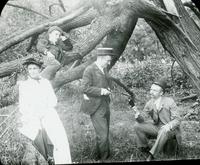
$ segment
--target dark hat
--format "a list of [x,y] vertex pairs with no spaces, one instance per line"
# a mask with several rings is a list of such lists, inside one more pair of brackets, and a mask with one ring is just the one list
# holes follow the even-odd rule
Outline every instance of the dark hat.
[[153,83],[154,84],[160,86],[163,90],[164,92],[167,87],[168,87],[167,84],[167,79],[166,78],[162,78],[158,80]]
[[100,56],[109,56],[107,55],[111,56],[114,56],[115,55],[113,49],[114,48],[109,48],[103,47],[105,48],[97,48],[97,55]]
[[51,26],[48,30],[48,34],[55,30],[60,32],[62,35],[63,31],[60,27],[56,26]]
[[24,65],[29,66],[27,65],[34,64],[40,67],[41,68],[43,64],[43,62],[38,61],[33,58],[30,58],[26,60],[23,64]]

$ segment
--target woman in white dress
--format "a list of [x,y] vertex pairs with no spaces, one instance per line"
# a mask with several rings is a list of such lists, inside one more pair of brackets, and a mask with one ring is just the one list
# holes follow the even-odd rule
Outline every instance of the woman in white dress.
[[55,164],[71,164],[71,157],[69,145],[67,136],[65,130],[61,121],[56,111],[55,107],[57,103],[57,99],[51,84],[48,80],[40,76],[41,68],[42,64],[33,59],[28,59],[30,60],[24,63],[27,67],[28,76],[27,80],[19,82],[19,110],[22,115],[21,117],[22,127],[19,128],[19,131],[24,135],[30,139],[35,141],[40,129],[40,131],[44,129],[53,145],[53,156]]

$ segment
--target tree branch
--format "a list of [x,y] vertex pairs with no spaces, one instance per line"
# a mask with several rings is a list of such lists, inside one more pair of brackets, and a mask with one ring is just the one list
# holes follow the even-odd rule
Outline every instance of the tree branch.
[[13,46],[22,41],[23,41],[28,38],[37,33],[39,34],[43,32],[49,28],[50,26],[55,25],[60,26],[65,24],[89,10],[89,6],[84,6],[64,17],[59,19],[52,22],[45,23],[33,28],[30,28],[25,30],[20,34],[15,36],[11,36],[8,38],[2,41],[1,40],[0,47],[0,53],[1,53],[6,50],[12,46]]
[[194,44],[198,49],[200,52],[200,44],[199,46],[200,40],[200,29],[199,27],[194,20],[190,17],[189,13],[188,13],[183,5],[182,1],[181,0],[177,0],[175,1],[174,1],[176,8],[180,16],[180,22],[182,27],[184,31],[189,37]]
[[61,7],[64,12],[66,12],[66,10],[62,1],[63,0],[58,0],[59,3],[54,3],[49,6],[49,12],[51,16],[52,14],[52,7],[57,5]]
[[17,4],[6,3],[7,6],[10,6],[22,9],[27,11],[32,12],[43,17],[47,19],[49,19],[49,16],[45,15],[33,10],[23,6],[15,5]]
[[60,5],[64,12],[66,12],[66,10],[64,6],[64,4],[62,0],[58,0],[60,4]]

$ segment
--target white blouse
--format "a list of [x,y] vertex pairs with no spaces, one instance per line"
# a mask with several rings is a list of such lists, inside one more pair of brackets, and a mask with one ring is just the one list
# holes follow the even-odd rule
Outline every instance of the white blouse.
[[54,111],[54,109],[57,103],[57,99],[53,89],[50,83],[47,79],[41,78],[40,80],[36,80],[29,78],[25,81],[22,81],[18,82],[19,86],[19,110],[21,113],[21,120],[23,127],[21,128],[21,132],[33,140],[37,133],[37,132],[41,127],[41,121],[50,111]]

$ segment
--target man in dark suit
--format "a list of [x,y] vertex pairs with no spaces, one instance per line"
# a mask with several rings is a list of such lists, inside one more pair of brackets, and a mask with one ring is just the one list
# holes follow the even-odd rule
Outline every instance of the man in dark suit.
[[[136,125],[135,123],[134,127],[136,134],[136,142],[138,147],[143,151],[145,151],[149,153],[149,155],[147,159],[147,161],[152,160],[159,152],[163,151],[165,145],[171,143],[167,143],[171,139],[176,139],[177,142],[180,146],[181,138],[180,125],[181,119],[179,114],[177,105],[171,97],[167,97],[163,95],[165,91],[166,85],[166,81],[165,79],[161,79],[161,80],[154,82],[151,87],[150,92],[151,99],[147,102],[144,108],[143,112],[139,112],[136,108],[136,112],[135,116],[136,120]],[[151,138],[155,138],[156,140],[152,148],[149,148],[148,143],[148,139]]]
[[81,111],[89,115],[90,115],[96,134],[96,139],[97,141],[96,148],[98,159],[104,160],[108,158],[110,154],[109,139],[109,131],[110,113],[109,102],[110,104],[110,99],[109,95],[111,94],[110,88],[111,90],[111,82],[109,78],[107,70],[107,66],[110,64],[112,56],[114,55],[113,50],[112,48],[98,48],[97,51],[97,60],[92,64],[86,68],[83,74],[83,100],[81,106]]

